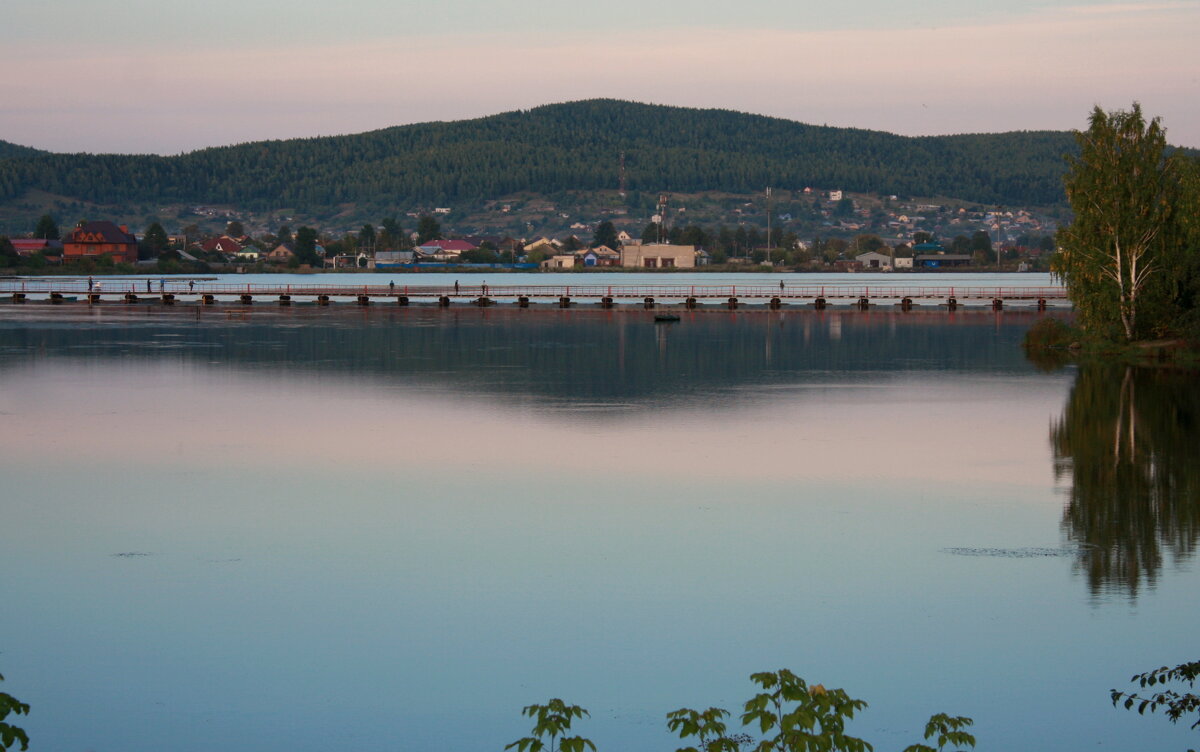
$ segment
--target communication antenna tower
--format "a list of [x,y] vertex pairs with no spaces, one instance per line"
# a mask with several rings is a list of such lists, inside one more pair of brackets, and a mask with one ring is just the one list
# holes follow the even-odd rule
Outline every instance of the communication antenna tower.
[[626,198],[626,175],[625,152],[621,150],[620,155],[619,178],[619,193],[622,198]]

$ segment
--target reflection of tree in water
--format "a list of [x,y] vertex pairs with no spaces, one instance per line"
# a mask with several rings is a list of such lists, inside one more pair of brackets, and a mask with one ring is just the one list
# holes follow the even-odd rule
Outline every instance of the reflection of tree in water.
[[1071,486],[1062,524],[1071,540],[1082,547],[1078,567],[1085,572],[1093,595],[1112,588],[1135,595],[1143,583],[1153,587],[1167,551],[1177,563],[1193,555],[1200,532],[1200,463],[1196,460],[1200,441],[1200,387],[1194,374],[1105,366],[1082,367],[1060,420],[1051,427],[1056,479],[1070,478]]

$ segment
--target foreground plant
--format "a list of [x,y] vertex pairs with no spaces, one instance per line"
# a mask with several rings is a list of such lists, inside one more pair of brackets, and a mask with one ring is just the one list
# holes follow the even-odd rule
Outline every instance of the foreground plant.
[[1184,684],[1190,689],[1200,677],[1200,660],[1179,665],[1173,668],[1164,667],[1133,676],[1130,681],[1137,682],[1142,689],[1158,686],[1162,687],[1143,697],[1136,693],[1126,693],[1114,689],[1110,691],[1113,705],[1123,704],[1124,709],[1133,709],[1136,704],[1138,714],[1144,714],[1148,709],[1152,714],[1161,708],[1165,709],[1164,715],[1173,723],[1189,715],[1196,714],[1197,718],[1191,725],[1192,729],[1200,728],[1200,696],[1190,692],[1181,692],[1165,685],[1173,682]]
[[[743,726],[756,727],[763,737],[753,748],[754,752],[872,752],[873,747],[868,741],[846,734],[845,723],[868,705],[865,701],[852,698],[842,689],[828,689],[820,684],[810,684],[785,668],[776,672],[762,672],[751,675],[751,679],[763,690],[745,703],[741,719]],[[743,735],[729,736],[724,719],[730,715],[727,710],[716,708],[700,711],[683,708],[667,715],[669,729],[683,738],[696,737],[698,746],[680,748],[677,752],[738,752]],[[925,741],[936,741],[937,748],[922,744],[911,745],[904,752],[942,752],[947,749],[974,748],[976,739],[964,730],[974,722],[969,718],[939,714],[930,718],[925,731]]]
[[593,742],[580,736],[569,737],[565,735],[570,729],[572,720],[590,715],[586,710],[577,705],[567,705],[562,699],[550,699],[544,706],[535,704],[524,707],[522,714],[537,720],[532,730],[532,735],[506,745],[505,750],[515,748],[520,752],[582,752],[589,748],[594,752],[596,748]]
[[[28,704],[22,703],[7,693],[0,692],[0,752],[5,752],[13,747],[15,743],[19,741],[21,750],[27,750],[29,741],[26,732],[20,728],[9,724],[4,720],[11,714],[19,715],[23,714],[28,715],[30,709]],[[0,682],[5,678],[0,674]]]

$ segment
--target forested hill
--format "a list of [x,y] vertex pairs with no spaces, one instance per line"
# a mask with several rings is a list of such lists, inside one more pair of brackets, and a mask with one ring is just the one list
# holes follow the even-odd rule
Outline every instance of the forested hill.
[[233,205],[256,212],[285,207],[316,214],[350,202],[361,208],[440,205],[499,197],[521,191],[612,190],[618,186],[620,153],[625,153],[628,190],[690,192],[713,190],[749,194],[769,185],[792,189],[808,186],[911,196],[944,196],[982,203],[1030,206],[1061,203],[1064,154],[1075,148],[1067,132],[1028,132],[940,137],[903,137],[882,132],[807,125],[787,120],[727,111],[647,105],[613,100],[592,100],[545,106],[466,121],[401,126],[355,135],[261,142],[206,149],[177,156],[57,154],[0,150],[0,202],[12,203],[36,188],[74,200],[105,204],[161,205],[174,202]]
[[0,140],[0,159],[11,157],[28,157],[47,154],[47,152],[42,151],[29,147],[23,146]]

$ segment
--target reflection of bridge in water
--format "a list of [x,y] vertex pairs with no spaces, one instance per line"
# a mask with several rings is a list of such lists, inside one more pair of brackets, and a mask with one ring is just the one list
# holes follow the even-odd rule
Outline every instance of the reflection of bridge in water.
[[260,284],[193,283],[177,281],[127,280],[107,284],[103,278],[90,283],[86,280],[16,280],[0,282],[0,292],[18,304],[31,299],[59,303],[75,300],[95,304],[107,301],[172,304],[185,301],[202,305],[233,302],[248,305],[261,300],[286,305],[299,301],[325,305],[335,302],[350,302],[365,306],[375,302],[430,304],[446,307],[456,303],[484,306],[505,303],[526,307],[533,302],[548,302],[564,309],[581,302],[609,308],[619,304],[652,308],[670,305],[693,309],[703,305],[736,308],[742,303],[781,309],[787,306],[804,306],[819,309],[838,304],[865,309],[873,305],[894,305],[906,310],[916,306],[938,306],[953,309],[961,305],[984,305],[997,310],[1012,302],[1045,310],[1049,305],[1070,306],[1064,287],[1055,286],[949,286],[889,285],[810,285],[781,283],[777,285],[615,285],[593,284],[567,285],[404,285]]

